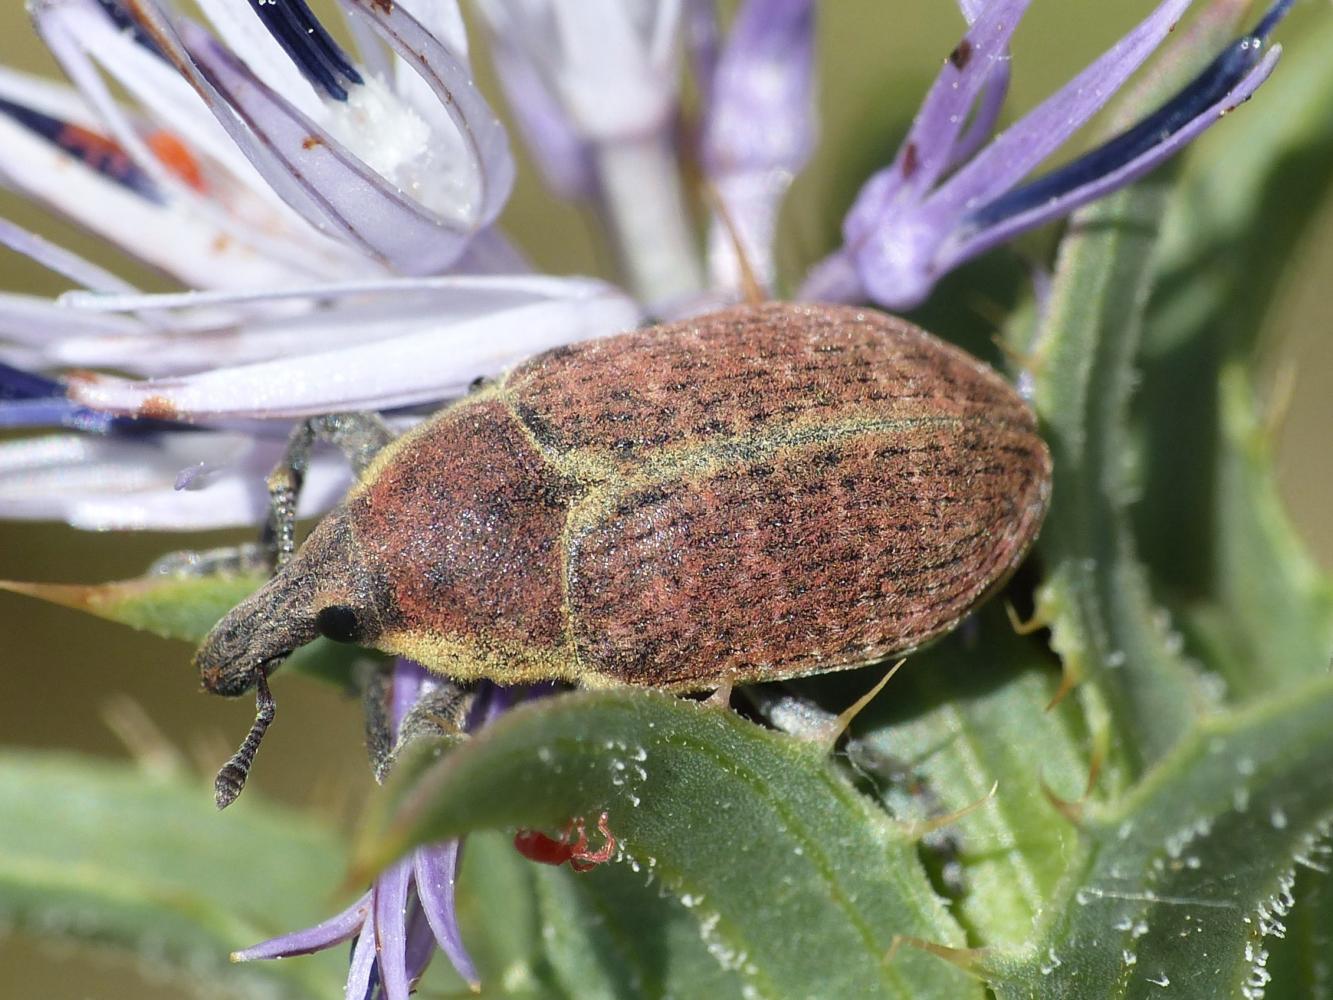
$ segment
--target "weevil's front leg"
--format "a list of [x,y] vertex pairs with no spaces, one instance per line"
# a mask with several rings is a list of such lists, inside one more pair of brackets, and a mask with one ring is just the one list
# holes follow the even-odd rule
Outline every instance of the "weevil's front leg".
[[268,477],[269,513],[260,541],[269,550],[272,569],[280,569],[295,552],[295,524],[298,499],[308,467],[311,450],[316,442],[323,441],[332,444],[343,452],[358,477],[383,447],[396,436],[378,414],[366,412],[325,414],[302,422],[292,431],[282,458]]
[[367,744],[373,771],[377,781],[383,781],[405,747],[421,737],[447,738],[463,736],[476,695],[475,690],[445,678],[432,678],[419,697],[402,718],[395,740],[392,728],[392,679],[389,670],[380,669],[366,682],[364,694]]

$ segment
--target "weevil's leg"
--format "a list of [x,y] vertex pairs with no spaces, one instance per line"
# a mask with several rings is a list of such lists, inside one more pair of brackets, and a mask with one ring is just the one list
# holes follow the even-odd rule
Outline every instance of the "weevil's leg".
[[295,552],[295,524],[298,499],[308,467],[311,451],[316,441],[324,441],[340,448],[359,477],[378,452],[396,436],[378,414],[363,412],[327,414],[301,422],[292,432],[282,458],[268,477],[269,513],[260,542],[268,549],[273,570],[281,568]]
[[275,715],[276,703],[269,690],[266,673],[261,668],[256,675],[256,689],[257,711],[255,720],[238,750],[220,770],[215,780],[215,801],[218,809],[224,809],[236,799],[243,789],[256,754],[265,734]]
[[217,575],[249,573],[269,569],[271,562],[270,550],[261,543],[244,543],[240,545],[204,550],[186,550],[169,553],[159,558],[149,567],[148,575],[174,577],[201,577]]
[[400,725],[395,754],[416,739],[423,737],[451,737],[464,734],[476,695],[475,689],[441,677],[437,683],[423,694],[407,713]]
[[392,735],[391,712],[392,685],[389,673],[381,670],[365,687],[367,742],[372,768],[377,781],[382,782],[391,770],[403,749],[421,737],[447,738],[464,735],[475,697],[473,689],[443,678],[432,682],[408,711],[399,726],[396,741]]
[[393,751],[393,738],[391,718],[392,672],[384,664],[369,664],[361,679],[367,749],[373,774],[378,782],[388,771]]

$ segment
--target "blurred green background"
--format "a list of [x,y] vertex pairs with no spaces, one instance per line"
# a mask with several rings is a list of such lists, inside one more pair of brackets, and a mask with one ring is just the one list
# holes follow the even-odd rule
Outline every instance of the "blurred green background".
[[[201,774],[211,775],[250,722],[252,705],[203,696],[189,667],[190,648],[7,594],[0,594],[0,629],[5,641],[0,683],[0,739],[17,746],[123,756],[128,750],[107,719],[135,714],[137,705],[165,740],[200,760]],[[891,153],[934,70],[959,36],[961,21],[951,0],[838,0],[821,4],[820,147],[812,166],[797,184],[786,215],[780,257],[790,274],[825,248],[858,181]],[[1321,220],[1309,245],[1289,263],[1286,291],[1265,332],[1273,347],[1259,375],[1280,413],[1280,469],[1284,494],[1324,566],[1333,566],[1333,529],[1326,516],[1333,487],[1326,437],[1333,395],[1333,344],[1325,299],[1333,269],[1333,204],[1308,206]],[[355,802],[368,785],[358,706],[319,683],[279,681],[276,692],[282,707],[252,783],[270,796],[337,814],[352,823]],[[134,576],[162,551],[237,541],[249,532],[204,536],[90,534],[51,524],[0,524],[0,577],[57,581],[91,581]],[[1009,117],[1031,106],[1097,55],[1153,5],[1147,1],[1036,0],[1017,38]],[[0,967],[6,970],[4,993],[15,996],[174,997],[172,985],[143,978],[123,959],[11,937],[0,939]],[[549,271],[611,274],[611,260],[587,213],[551,199],[526,161],[505,221],[518,243]],[[167,288],[160,277],[118,259],[95,241],[37,209],[0,192],[0,213],[111,265],[146,288]],[[56,73],[16,2],[0,7],[0,62],[32,72]],[[51,295],[63,289],[62,281],[10,254],[0,254],[0,286]],[[1302,25],[1331,13],[1326,0],[1299,0],[1296,12],[1278,34],[1284,46],[1302,45]],[[1263,93],[1239,114],[1281,114],[1282,108],[1265,106]],[[986,302],[962,304],[984,314]]]

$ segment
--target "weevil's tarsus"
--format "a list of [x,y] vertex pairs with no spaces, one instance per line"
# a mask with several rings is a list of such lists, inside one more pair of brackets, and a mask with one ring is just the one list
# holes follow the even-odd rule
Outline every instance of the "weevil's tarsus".
[[403,718],[400,725],[395,753],[415,740],[425,737],[452,737],[464,733],[476,696],[475,688],[442,677],[431,677],[431,688],[425,690]]
[[358,478],[371,463],[380,450],[394,439],[395,435],[378,414],[363,412],[324,414],[304,421],[293,429],[283,456],[268,478],[269,513],[260,541],[269,550],[273,570],[280,569],[290,560],[296,549],[295,526],[299,496],[308,467],[312,449],[317,442],[328,442],[344,453]]
[[219,810],[226,808],[239,796],[244,787],[257,752],[267,731],[275,716],[276,704],[268,687],[267,674],[262,668],[256,674],[255,679],[257,711],[255,720],[237,751],[219,771],[215,780],[215,802]]

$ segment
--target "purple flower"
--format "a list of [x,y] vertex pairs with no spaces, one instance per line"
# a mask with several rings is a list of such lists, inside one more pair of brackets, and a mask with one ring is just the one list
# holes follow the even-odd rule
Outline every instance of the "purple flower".
[[[1007,75],[1008,43],[1029,0],[993,0],[984,6],[973,0],[963,6],[976,20],[944,64],[893,164],[867,181],[843,224],[844,246],[815,268],[800,292],[804,299],[873,300],[889,308],[909,309],[926,300],[938,279],[957,266],[1027,230],[1062,216],[1129,183],[1156,167],[1254,93],[1275,67],[1281,48],[1260,54],[1269,33],[1290,7],[1291,0],[1276,2],[1253,31],[1230,46],[1180,92],[1134,127],[1067,165],[1023,184],[1023,179],[1081,128],[1165,39],[1191,0],[1167,0],[1110,50],[1051,97],[979,151],[974,152],[996,121]],[[971,127],[964,126],[975,107]]]
[[[82,527],[185,529],[256,523],[264,508],[263,471],[276,460],[293,419],[338,409],[432,407],[539,349],[619,331],[639,321],[639,308],[619,290],[599,280],[535,276],[490,224],[508,190],[513,169],[502,132],[473,86],[455,4],[399,4],[388,14],[369,2],[356,6],[361,68],[339,50],[300,2],[250,7],[214,0],[202,4],[228,48],[194,22],[170,20],[155,4],[110,0],[42,0],[33,14],[77,90],[0,68],[0,172],[7,182],[181,281],[190,291],[149,296],[102,268],[9,223],[0,222],[0,242],[66,277],[77,289],[55,301],[0,292],[0,426],[63,426],[69,433],[0,444],[0,516],[61,518]],[[351,482],[342,464],[319,458],[303,502],[306,515],[327,509]],[[110,94],[98,67],[138,102],[131,108]],[[76,368],[81,374],[59,383],[34,372]],[[177,489],[183,467],[215,469]],[[140,377],[136,381],[92,374],[108,367]],[[372,27],[399,48],[390,53],[369,31]],[[299,150],[292,145],[292,123],[301,124]],[[407,6],[422,12],[431,29],[413,19]],[[449,276],[412,277],[448,266]]]
[[[455,910],[455,883],[462,847],[461,841],[452,840],[419,848],[378,875],[371,889],[345,910],[315,926],[280,936],[232,954],[234,962],[293,957],[324,950],[355,938],[345,996],[357,1000],[374,996],[376,983],[381,984],[385,1000],[405,1000],[426,969],[438,946],[464,980],[475,989],[480,986],[476,968],[463,944]],[[442,681],[413,662],[399,659],[394,668],[389,700],[393,735],[410,740],[410,734],[399,730],[414,705],[433,694]],[[480,728],[508,707],[511,695],[492,685],[484,685],[469,718],[469,728]],[[406,748],[400,738],[395,752]]]
[[565,196],[594,197],[606,220],[629,286],[653,310],[669,309],[700,294],[704,285],[681,180],[675,136],[679,90],[678,67],[685,0],[479,0],[478,9],[490,32],[500,78],[523,134],[550,184]]
[[771,288],[775,278],[773,248],[778,212],[789,185],[811,155],[816,139],[814,104],[814,12],[811,0],[747,0],[738,12],[725,45],[713,64],[702,70],[707,84],[700,159],[726,219],[715,213],[709,233],[708,252],[710,275],[715,287],[735,289],[740,285],[739,262],[729,223],[760,285]]

